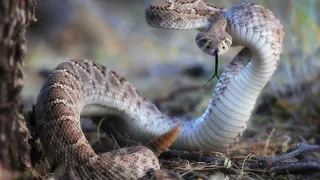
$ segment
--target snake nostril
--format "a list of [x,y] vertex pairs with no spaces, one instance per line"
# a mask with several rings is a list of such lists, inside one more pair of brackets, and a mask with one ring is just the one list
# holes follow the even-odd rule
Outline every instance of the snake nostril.
[[213,46],[212,42],[209,42],[206,47],[208,49],[212,49],[212,45]]
[[206,39],[202,38],[200,39],[199,39],[197,44],[198,44],[199,47],[201,47],[205,46],[206,42],[207,42]]

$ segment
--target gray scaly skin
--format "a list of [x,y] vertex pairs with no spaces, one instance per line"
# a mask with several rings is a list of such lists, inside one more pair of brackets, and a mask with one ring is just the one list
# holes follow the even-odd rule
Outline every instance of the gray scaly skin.
[[[219,49],[221,54],[226,52],[230,45],[241,45],[245,47],[226,68],[221,76],[207,109],[202,116],[194,120],[188,121],[168,116],[160,112],[151,102],[140,96],[131,84],[111,70],[87,60],[71,60],[59,65],[43,86],[38,97],[35,110],[37,130],[46,153],[49,164],[56,173],[63,175],[71,169],[79,179],[133,179],[143,176],[148,169],[159,169],[158,160],[151,150],[142,146],[130,147],[98,156],[91,148],[80,127],[80,113],[87,114],[99,113],[101,115],[115,113],[125,118],[117,123],[118,130],[126,133],[134,140],[146,142],[160,135],[181,124],[181,131],[173,145],[175,149],[211,151],[225,151],[234,143],[244,130],[259,93],[270,78],[277,66],[282,48],[283,31],[279,21],[271,12],[258,5],[243,3],[228,9],[221,9],[200,0],[181,0],[179,1],[166,1],[149,6],[146,10],[146,19],[150,26],[179,29],[200,29],[204,33],[197,36],[197,43],[203,51],[211,54],[212,49]],[[222,37],[214,33],[219,33]]]
[[[82,59],[68,61],[59,65],[45,83],[39,94],[35,110],[37,130],[42,144],[46,153],[47,159],[52,168],[56,172],[56,176],[63,176],[71,170],[81,179],[133,179],[145,175],[148,170],[160,168],[157,158],[151,150],[143,146],[131,147],[123,148],[119,150],[99,155],[95,153],[86,139],[80,127],[80,113],[82,109],[91,106],[102,106],[101,103],[106,101],[109,102],[108,106],[113,107],[119,106],[124,101],[131,102],[133,99],[143,101],[148,108],[154,105],[139,96],[134,88],[126,81],[116,73],[102,66],[96,64],[91,61]],[[121,105],[126,109],[130,109],[130,103]],[[119,110],[118,113],[124,113],[124,111]]]
[[[213,55],[215,50],[218,50],[220,54],[226,53],[231,46],[243,46],[243,48],[225,69],[216,85],[212,98],[205,112],[200,117],[190,121],[176,120],[183,123],[179,136],[171,147],[176,149],[195,150],[200,150],[205,152],[214,151],[225,152],[235,143],[245,129],[259,94],[277,68],[282,50],[282,44],[284,33],[280,21],[276,18],[272,12],[266,9],[261,6],[250,3],[242,3],[234,6],[228,9],[223,9],[210,4],[202,0],[167,0],[149,6],[146,10],[146,19],[148,24],[153,27],[177,29],[181,30],[196,29],[201,31],[196,38],[197,45],[206,53]],[[162,123],[163,131],[169,128],[173,120],[169,120]]]

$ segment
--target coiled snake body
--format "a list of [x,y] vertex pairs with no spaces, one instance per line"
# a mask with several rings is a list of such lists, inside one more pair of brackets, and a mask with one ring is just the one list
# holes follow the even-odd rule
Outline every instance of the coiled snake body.
[[81,111],[93,112],[98,108],[103,109],[103,113],[117,113],[125,117],[123,122],[119,122],[118,129],[126,133],[133,139],[145,142],[164,133],[182,123],[181,132],[172,146],[173,149],[212,151],[218,151],[223,152],[230,148],[245,129],[258,95],[273,74],[278,64],[282,49],[283,31],[279,20],[268,10],[259,5],[244,3],[236,5],[228,9],[218,8],[201,0],[177,0],[157,3],[150,6],[146,9],[146,19],[150,26],[179,29],[199,29],[204,31],[198,34],[196,41],[199,47],[205,52],[211,54],[213,49],[225,54],[231,45],[244,47],[228,66],[226,67],[217,84],[208,107],[202,116],[194,120],[188,121],[168,116],[162,113],[149,101],[141,97],[130,83],[111,70],[87,60],[71,60],[59,65],[45,83],[40,92],[35,109],[37,130],[46,153],[48,161],[52,168],[56,172],[62,171],[62,175],[71,170],[81,179],[133,179],[143,176],[150,168],[159,169],[158,160],[151,150],[142,146],[130,147],[101,155],[97,155],[90,146],[81,129],[79,120]]

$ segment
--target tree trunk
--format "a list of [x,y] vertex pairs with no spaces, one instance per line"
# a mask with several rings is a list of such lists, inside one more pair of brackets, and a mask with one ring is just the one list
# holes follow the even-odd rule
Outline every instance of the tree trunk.
[[23,78],[22,66],[23,68],[26,52],[26,48],[25,31],[30,21],[34,19],[35,0],[0,0],[0,179],[8,179],[12,173],[20,171],[27,167],[30,167],[30,160],[29,155],[30,147],[28,143],[28,139],[30,135],[24,118],[21,113],[20,93],[22,86],[18,81]]

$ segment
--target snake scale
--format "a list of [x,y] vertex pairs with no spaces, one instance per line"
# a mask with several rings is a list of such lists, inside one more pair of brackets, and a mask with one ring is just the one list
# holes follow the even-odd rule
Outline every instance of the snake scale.
[[115,72],[105,67],[88,60],[70,60],[59,65],[44,84],[39,94],[35,108],[37,131],[45,151],[52,172],[63,175],[72,170],[79,179],[134,179],[142,177],[150,169],[160,169],[159,163],[157,158],[151,150],[143,146],[129,147],[100,155],[96,154],[90,146],[83,133],[80,126],[80,112],[102,112],[102,114],[115,113],[124,117],[122,121],[117,122],[117,128],[120,132],[127,133],[131,139],[143,142],[147,142],[152,138],[162,135],[181,124],[180,133],[171,147],[175,149],[189,150],[216,151],[224,152],[234,144],[245,129],[253,108],[260,92],[269,80],[277,67],[282,50],[283,32],[281,24],[272,12],[259,5],[248,3],[241,3],[227,9],[219,8],[202,0],[169,0],[149,5],[145,12],[147,23],[151,26],[156,27],[178,29],[197,29],[201,31],[196,38],[196,43],[206,53],[212,54],[213,50],[218,50],[220,54],[227,52],[230,46],[244,46],[225,69],[216,86],[210,102],[203,115],[193,120],[186,120],[168,116],[160,112],[151,102],[139,95],[134,87],[127,81]]

